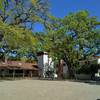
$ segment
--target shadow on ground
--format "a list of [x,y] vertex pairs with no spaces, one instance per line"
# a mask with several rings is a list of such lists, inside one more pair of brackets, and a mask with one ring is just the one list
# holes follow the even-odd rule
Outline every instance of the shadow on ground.
[[[100,85],[100,79],[99,81],[87,80],[76,80],[72,79],[74,80],[70,79],[65,79],[67,80],[59,79],[40,79],[36,77],[37,78],[31,78],[28,80],[32,79],[30,80],[35,80],[48,81],[53,81],[51,82],[55,81],[59,81],[62,82],[63,81],[76,82],[83,83],[91,85]],[[23,78],[17,78],[13,79],[11,78],[9,79],[0,79],[0,82],[9,81],[22,80],[23,80]],[[24,78],[24,79],[28,79],[29,78]]]
[[88,80],[70,80],[68,81],[74,82],[85,83],[91,85],[100,85],[100,81]]

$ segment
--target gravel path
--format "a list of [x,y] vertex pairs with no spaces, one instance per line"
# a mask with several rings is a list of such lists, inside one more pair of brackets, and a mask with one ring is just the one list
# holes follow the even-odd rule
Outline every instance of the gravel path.
[[86,83],[73,82],[65,81],[53,81],[37,80],[17,80],[15,81],[0,81],[0,100],[97,100],[97,98],[100,98],[100,85],[94,85]]

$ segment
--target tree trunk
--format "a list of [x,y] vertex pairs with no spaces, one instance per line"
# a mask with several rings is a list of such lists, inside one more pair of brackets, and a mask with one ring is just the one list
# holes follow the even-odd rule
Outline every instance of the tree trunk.
[[69,77],[70,78],[75,78],[75,72],[71,63],[66,56],[65,58],[64,56],[64,61],[65,61],[68,67]]
[[57,67],[58,67],[58,79],[61,79],[62,77],[62,67],[63,67],[60,61],[60,59]]

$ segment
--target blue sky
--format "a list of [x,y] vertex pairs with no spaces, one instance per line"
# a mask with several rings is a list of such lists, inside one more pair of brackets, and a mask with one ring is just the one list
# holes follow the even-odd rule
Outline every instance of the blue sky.
[[72,12],[76,12],[82,10],[88,10],[92,16],[97,16],[100,21],[100,0],[49,0],[50,2],[50,11],[53,15],[57,17],[61,17],[61,18],[68,14],[68,13]]
[[[56,17],[58,17],[62,18],[66,15],[71,12],[76,12],[82,10],[88,10],[91,16],[97,16],[97,17],[100,22],[100,0],[49,0],[50,4],[50,13]],[[43,27],[42,29],[41,25],[36,25],[35,29],[33,30],[36,31],[34,30],[43,31]]]

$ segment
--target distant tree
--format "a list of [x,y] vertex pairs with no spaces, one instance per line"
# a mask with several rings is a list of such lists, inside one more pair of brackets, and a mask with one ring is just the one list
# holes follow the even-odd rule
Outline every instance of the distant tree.
[[[35,50],[37,38],[33,36],[32,30],[33,28],[34,23],[39,22],[39,23],[43,23],[45,18],[46,18],[48,11],[48,4],[47,0],[14,0],[0,0],[0,41],[1,39],[0,46],[1,56],[4,55],[4,58],[8,59],[13,53],[15,53],[14,54],[16,58],[14,59],[20,59],[24,57],[24,58],[27,57],[28,59],[30,54],[33,55],[32,53],[34,53],[36,49]],[[27,30],[29,26],[31,26],[30,29],[32,31]],[[28,24],[30,25],[27,25]]]
[[1,42],[0,43],[0,49],[2,52],[2,54],[3,52],[6,58],[10,57],[9,56],[9,54],[13,53],[11,52],[16,52],[16,53],[21,55],[21,56],[23,55],[24,57],[25,53],[26,53],[30,50],[28,49],[32,49],[34,52],[34,46],[36,41],[34,40],[36,40],[33,36],[31,31],[26,30],[22,28],[20,28],[16,26],[10,26],[6,24],[5,24],[2,22],[0,22],[0,29],[3,34],[3,37]]
[[5,22],[11,25],[20,25],[25,27],[25,24],[28,22],[33,25],[34,23],[38,21],[39,22],[40,22],[47,16],[48,10],[49,9],[47,0],[27,0],[29,1],[25,0],[0,0],[0,16],[3,22]]

